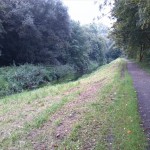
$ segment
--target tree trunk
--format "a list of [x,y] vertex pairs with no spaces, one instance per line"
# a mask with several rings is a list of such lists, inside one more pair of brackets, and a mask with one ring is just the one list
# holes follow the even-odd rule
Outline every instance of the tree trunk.
[[144,53],[144,45],[142,43],[140,50],[140,54],[139,61],[142,62],[143,61]]

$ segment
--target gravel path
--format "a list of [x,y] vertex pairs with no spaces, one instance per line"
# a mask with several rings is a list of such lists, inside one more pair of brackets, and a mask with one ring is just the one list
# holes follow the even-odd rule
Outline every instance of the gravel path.
[[138,102],[139,110],[141,117],[143,128],[148,139],[149,147],[148,145],[148,150],[150,150],[150,75],[138,67],[138,65],[132,62],[128,62],[127,66],[128,70],[131,75],[133,79],[134,86],[137,92],[138,98]]

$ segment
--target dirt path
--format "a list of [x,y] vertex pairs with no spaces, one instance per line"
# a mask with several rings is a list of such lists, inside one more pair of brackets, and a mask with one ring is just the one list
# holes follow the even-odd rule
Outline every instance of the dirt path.
[[[65,137],[69,135],[73,126],[80,120],[85,112],[85,108],[86,103],[89,103],[95,100],[96,94],[99,90],[99,89],[103,87],[104,81],[106,79],[104,79],[97,82],[95,82],[86,86],[76,99],[70,102],[63,107],[62,108],[62,109],[55,113],[48,122],[43,125],[42,128],[33,130],[29,135],[28,138],[31,142],[35,150],[42,150],[57,149],[59,145],[65,138]],[[56,126],[56,121],[60,122],[59,123],[58,122]]]
[[144,129],[144,131],[147,137],[149,145],[148,148],[148,150],[150,150],[150,75],[138,67],[137,64],[136,64],[132,62],[128,62],[128,65],[127,65],[129,73],[130,73],[133,79],[134,86],[136,90],[138,97],[138,102],[139,110],[141,117],[142,121],[142,125]]

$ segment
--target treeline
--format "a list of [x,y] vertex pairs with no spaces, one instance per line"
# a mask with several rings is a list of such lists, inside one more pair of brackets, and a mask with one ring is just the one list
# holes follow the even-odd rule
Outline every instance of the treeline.
[[116,18],[116,22],[114,24],[114,29],[112,33],[112,35],[117,44],[120,47],[127,53],[129,57],[137,59],[140,61],[150,61],[150,0],[115,0],[114,5],[114,7],[112,13],[113,17]]
[[82,27],[77,23],[70,20],[67,10],[59,0],[49,0],[45,1],[41,0],[1,0],[0,3],[0,51],[1,49],[0,64],[2,66],[6,66],[14,64],[18,65],[26,63],[52,65],[56,66],[69,64],[75,68],[79,73],[83,74],[89,70],[89,66],[94,64],[99,65],[103,64],[104,58],[105,41],[101,38],[98,32],[94,26],[90,26]]
[[0,74],[0,96],[7,95],[26,90],[34,89],[48,83],[53,83],[59,81],[67,81],[72,80],[86,73],[88,73],[100,66],[120,56],[120,53],[116,53],[115,49],[113,45],[113,41],[108,40],[106,36],[108,32],[108,28],[102,25],[90,24],[91,25],[82,26],[77,22],[71,21],[66,8],[60,0],[1,0],[0,3]]

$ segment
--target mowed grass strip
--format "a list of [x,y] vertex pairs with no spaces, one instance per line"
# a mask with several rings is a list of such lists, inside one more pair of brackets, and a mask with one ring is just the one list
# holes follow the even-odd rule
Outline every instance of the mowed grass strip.
[[43,111],[37,116],[32,120],[29,122],[26,121],[23,126],[24,127],[20,128],[17,129],[13,132],[8,137],[1,140],[0,143],[0,148],[4,149],[2,150],[9,149],[12,147],[15,147],[17,149],[24,149],[26,148],[30,149],[34,149],[33,148],[29,146],[32,146],[28,144],[31,142],[28,142],[26,136],[27,138],[28,133],[33,129],[41,127],[43,124],[49,120],[52,114],[53,114],[62,107],[68,102],[74,99],[78,94],[78,92],[75,92],[61,99],[61,101],[57,103],[55,103],[51,106],[47,108]]
[[145,150],[147,144],[146,142],[146,138],[142,129],[140,125],[140,119],[139,115],[137,101],[138,103],[137,96],[137,95],[133,86],[132,80],[130,75],[129,75],[127,71],[125,71],[125,75],[123,80],[122,81],[121,79],[119,84],[117,84],[117,93],[115,97],[115,103],[111,106],[110,113],[110,122],[113,126],[112,127],[113,134],[114,136],[113,149],[132,150]]
[[[78,94],[82,92],[83,86],[84,88],[88,85],[97,82],[102,81],[103,83],[103,79],[107,78],[107,81],[110,81],[110,77],[106,75],[109,69],[113,68],[112,67],[111,65],[106,65],[89,75],[86,75],[77,81],[61,84],[51,86],[47,86],[33,91],[21,93],[6,97],[0,100],[0,120],[1,118],[0,128],[2,132],[2,137],[0,143],[0,148],[3,149],[8,149],[14,147],[14,149],[16,145],[25,145],[19,143],[29,143],[25,141],[27,140],[21,137],[25,137],[31,129],[38,128],[41,126],[50,119],[51,115],[55,113],[56,111],[60,109],[67,103],[77,97]],[[59,100],[55,99],[55,97],[59,97],[60,99]],[[66,94],[67,92],[67,96],[65,96]]]
[[[60,149],[66,148],[67,149],[75,149],[73,150],[79,149],[83,149],[112,150],[145,150],[147,145],[146,138],[142,129],[140,125],[140,119],[138,111],[137,96],[135,90],[133,86],[132,80],[128,73],[126,69],[126,64],[125,60],[119,60],[116,68],[111,70],[112,79],[102,91],[100,91],[99,95],[96,100],[92,104],[88,106],[88,110],[86,115],[82,122],[76,124],[70,135],[62,145]],[[123,77],[121,76],[122,68],[125,68]]]
[[[20,112],[20,107],[24,112],[24,106],[29,105],[29,106],[44,101],[44,97],[50,96],[49,101],[48,99],[49,106],[44,108],[33,120],[28,121],[27,119],[22,128],[18,128],[17,130],[13,132],[6,138],[1,141],[0,145],[0,149],[9,149],[13,148],[20,149],[34,149],[30,143],[26,138],[27,134],[33,129],[41,127],[42,125],[50,119],[51,115],[58,111],[60,109],[67,103],[77,97],[82,91],[82,89],[86,87],[90,84],[101,81],[104,82],[103,89],[100,90],[98,96],[94,98],[92,103],[86,103],[86,114],[83,118],[81,122],[77,122],[69,136],[65,139],[58,145],[58,149],[67,149],[71,150],[80,149],[94,149],[101,150],[110,149],[115,150],[119,149],[128,150],[144,150],[146,145],[146,139],[142,130],[140,126],[140,121],[138,112],[137,107],[137,99],[136,94],[133,87],[131,78],[125,68],[123,76],[121,78],[122,70],[126,64],[123,59],[119,59],[111,63],[102,67],[96,71],[89,75],[86,75],[77,81],[67,83],[54,86],[48,86],[34,91],[28,92],[23,93],[5,98],[0,102],[0,107],[4,109],[0,111],[3,115],[7,116],[15,111],[18,113]],[[51,97],[55,97],[59,96],[60,100],[58,101],[52,100]],[[1,122],[0,127],[4,128],[7,123]],[[39,105],[34,106],[34,110],[39,109]],[[13,123],[13,120],[9,122],[9,124]],[[67,90],[68,95],[65,94]],[[18,118],[16,117],[14,121]]]

